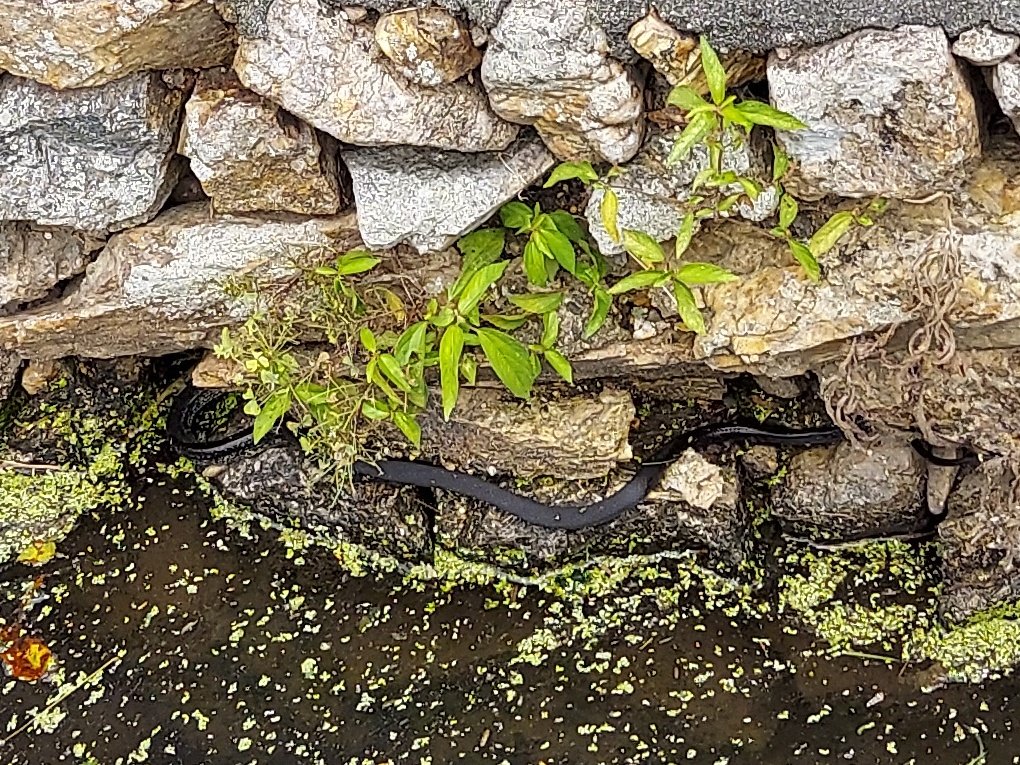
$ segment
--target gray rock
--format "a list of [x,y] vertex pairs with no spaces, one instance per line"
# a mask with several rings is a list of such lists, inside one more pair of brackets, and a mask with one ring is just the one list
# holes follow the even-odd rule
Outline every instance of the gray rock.
[[609,56],[607,39],[583,0],[567,0],[552,7],[541,0],[511,0],[494,30],[482,64],[481,75],[494,110],[506,119],[535,126],[553,153],[561,159],[592,159],[620,163],[628,160],[638,151],[643,133],[642,83],[637,74]]
[[[736,561],[742,556],[748,521],[745,507],[739,501],[739,488],[733,467],[714,466],[699,455],[690,452],[670,468],[669,489],[663,489],[608,524],[589,529],[567,531],[542,528],[520,520],[486,504],[441,491],[437,492],[436,545],[502,566],[527,571],[560,565],[592,555],[649,554],[666,550],[707,547],[714,555]],[[606,478],[589,481],[534,483],[524,487],[511,484],[507,488],[549,504],[590,503],[619,490],[631,476],[617,469]]]
[[14,309],[20,304],[43,298],[57,284],[84,271],[92,252],[102,247],[102,242],[69,229],[33,226],[28,224],[0,222],[0,309]]
[[952,52],[956,55],[966,59],[972,63],[981,66],[993,66],[1003,61],[1015,52],[1020,44],[1020,39],[1017,35],[999,32],[987,25],[983,25],[964,31],[952,45]]
[[[675,236],[687,211],[684,203],[693,195],[691,185],[698,173],[709,165],[708,148],[703,144],[695,147],[688,157],[671,167],[665,163],[680,130],[650,132],[639,154],[623,167],[625,173],[608,182],[618,197],[618,228],[642,231],[663,242]],[[768,140],[758,131],[753,131],[750,138],[737,145],[730,141],[723,158],[723,168],[760,181],[765,188],[753,204],[743,203],[736,208],[737,213],[746,219],[760,221],[770,216],[778,206],[778,193],[773,185],[763,183],[771,178],[771,158]],[[604,193],[602,189],[593,189],[585,211],[590,231],[603,254],[623,253],[623,246],[612,241],[602,222],[600,208]],[[727,194],[740,191],[739,184],[726,188]]]
[[139,71],[210,67],[229,62],[234,50],[234,34],[208,0],[79,0],[73,2],[39,2],[35,0],[5,0],[0,6],[5,22],[0,28],[0,69],[59,88],[76,88],[97,86]]
[[1020,570],[1017,566],[1017,559],[1020,554],[1020,518],[1016,503],[1017,475],[1009,460],[993,459],[978,466],[974,472],[964,478],[950,497],[947,517],[937,528],[943,547],[942,558],[945,581],[940,604],[944,612],[952,619],[961,620],[974,613],[995,606],[1013,602],[1020,594]]
[[1020,58],[1013,56],[1001,62],[993,69],[992,80],[992,87],[1003,113],[1010,119],[1016,130],[1020,133]]
[[768,76],[773,104],[805,122],[809,128],[793,132],[779,131],[776,136],[795,163],[787,187],[800,198],[815,199],[831,194],[849,197],[885,196],[903,199],[926,197],[936,190],[950,190],[960,181],[967,162],[980,156],[981,149],[975,103],[967,81],[951,54],[945,34],[941,29],[914,26],[891,31],[865,30],[833,43],[790,53],[785,57],[773,52],[768,62]]
[[524,478],[543,476],[570,479],[598,478],[606,475],[620,463],[629,460],[632,455],[628,439],[636,408],[627,392],[607,389],[596,396],[586,395],[562,396],[540,395],[526,404],[499,390],[491,388],[464,388],[449,422],[443,422],[440,411],[432,411],[422,419],[422,453],[460,469],[498,472]]
[[377,21],[375,28],[375,39],[380,48],[406,79],[419,84],[434,87],[457,80],[475,69],[481,63],[481,54],[472,41],[470,32],[465,24],[445,10],[433,7],[419,9],[408,9],[386,14]]
[[186,107],[179,143],[179,152],[191,159],[190,165],[217,212],[282,211],[313,215],[329,215],[337,212],[342,202],[335,141],[330,136],[320,136],[313,128],[242,86],[233,74],[221,69],[202,72]]
[[829,541],[864,538],[917,530],[926,514],[921,489],[926,465],[906,441],[889,439],[865,449],[857,448],[846,442],[830,448],[806,450],[794,456],[789,464],[786,481],[774,494],[773,512],[783,525],[800,534],[806,533]]
[[502,204],[539,179],[554,164],[554,158],[538,139],[529,134],[521,137],[505,151],[471,155],[410,147],[376,148],[346,148],[341,155],[352,177],[360,230],[366,245],[372,248],[384,248],[406,241],[422,253],[441,250],[491,216]]
[[503,150],[518,134],[518,127],[499,119],[491,109],[483,91],[463,80],[431,88],[409,82],[380,51],[370,27],[351,23],[342,10],[331,11],[314,0],[294,0],[271,4],[267,18],[268,30],[263,38],[241,38],[234,66],[245,86],[275,102],[297,116],[346,143],[370,146],[411,145],[470,152]]
[[13,354],[0,350],[0,406],[6,399],[14,384],[21,361],[19,357]]
[[159,355],[197,347],[210,347],[218,338],[221,328],[242,322],[254,307],[246,300],[228,297],[224,290],[231,279],[256,274],[265,281],[293,274],[292,259],[331,248],[346,249],[358,242],[353,216],[314,219],[291,217],[266,218],[231,216],[211,217],[205,204],[175,207],[148,224],[114,235],[74,292],[58,303],[47,304],[32,311],[0,317],[0,347],[12,349],[26,358],[51,359],[70,355],[105,358],[127,355]]
[[227,498],[256,512],[278,527],[289,528],[298,527],[335,542],[341,541],[361,545],[371,552],[409,563],[421,562],[431,555],[427,516],[414,488],[359,481],[352,491],[337,492],[335,485],[329,481],[314,483],[299,446],[274,446],[253,455],[241,456],[208,471],[212,482]]
[[24,220],[94,231],[114,230],[134,225],[154,215],[170,193],[177,174],[174,158],[174,141],[184,94],[165,85],[158,74],[134,74],[100,87],[59,91],[23,78],[0,77],[0,189],[0,220]]

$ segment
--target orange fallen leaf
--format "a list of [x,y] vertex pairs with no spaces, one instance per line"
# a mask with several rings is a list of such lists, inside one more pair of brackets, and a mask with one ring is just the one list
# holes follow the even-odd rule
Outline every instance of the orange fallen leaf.
[[32,637],[22,637],[18,636],[0,656],[0,660],[5,664],[9,672],[15,679],[27,681],[36,681],[45,675],[53,660],[53,654],[51,650],[42,640]]
[[51,560],[56,555],[56,546],[54,542],[50,541],[40,541],[38,540],[33,542],[21,552],[18,557],[18,561],[24,564],[35,566],[43,565]]

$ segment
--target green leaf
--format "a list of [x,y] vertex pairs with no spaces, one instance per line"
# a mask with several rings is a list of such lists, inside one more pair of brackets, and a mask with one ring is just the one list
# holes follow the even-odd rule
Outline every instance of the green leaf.
[[501,314],[487,314],[480,317],[486,322],[498,328],[510,331],[517,329],[527,323],[530,318],[528,314],[513,315]]
[[695,218],[693,213],[689,212],[685,215],[675,240],[674,252],[677,257],[682,256],[688,249],[694,235]]
[[255,418],[253,432],[253,440],[257,444],[273,429],[290,408],[291,402],[290,393],[285,390],[278,390],[271,395]]
[[542,251],[552,258],[569,273],[573,274],[576,270],[576,254],[570,241],[566,236],[557,230],[550,231],[545,230],[534,232],[533,237]]
[[377,348],[377,342],[375,337],[371,330],[367,327],[362,327],[359,331],[359,337],[361,345],[370,353],[376,352]]
[[443,327],[450,325],[456,318],[454,311],[448,306],[444,306],[430,321],[434,326]]
[[524,266],[525,272],[530,282],[539,286],[545,286],[548,280],[548,278],[545,262],[546,257],[536,241],[537,232],[529,238],[525,246],[523,256]]
[[532,210],[526,205],[520,202],[514,201],[506,204],[500,210],[500,218],[504,226],[512,229],[521,230],[527,227],[531,224],[533,217]]
[[780,200],[779,207],[779,229],[785,232],[795,220],[799,211],[799,205],[795,198],[785,192]]
[[301,382],[294,386],[293,393],[297,399],[310,407],[322,405],[327,401],[328,395],[328,391],[325,386],[316,383],[308,382]]
[[336,268],[323,266],[318,266],[313,271],[316,275],[325,276],[336,276],[338,272]]
[[738,177],[737,182],[741,187],[745,195],[747,195],[752,202],[756,201],[760,195],[761,190],[757,184],[751,179],[743,177]]
[[549,349],[544,352],[545,360],[564,380],[573,385],[572,368],[567,358],[557,351],[553,349]]
[[698,334],[705,334],[704,318],[696,303],[694,296],[689,287],[679,280],[673,280],[673,292],[677,305],[678,312],[687,328]]
[[665,255],[659,242],[654,238],[646,233],[629,229],[625,229],[623,233],[623,247],[642,264],[659,263],[665,261]]
[[560,327],[560,322],[559,315],[553,311],[543,316],[543,332],[541,340],[541,346],[546,349],[551,348],[555,343],[559,335]]
[[834,213],[825,224],[817,230],[808,242],[808,246],[813,256],[817,259],[832,249],[842,236],[847,233],[854,223],[853,213],[848,211]]
[[777,182],[783,178],[788,170],[790,161],[788,155],[781,145],[773,143],[773,181]]
[[387,419],[390,415],[390,410],[388,404],[373,399],[363,401],[361,408],[362,413],[371,420],[382,420]]
[[398,362],[403,366],[407,365],[413,353],[420,353],[423,349],[428,324],[424,321],[419,321],[407,328],[399,337],[394,347],[394,355]]
[[573,215],[563,210],[556,210],[548,214],[558,231],[568,238],[572,242],[581,243],[586,241],[585,233]]
[[595,335],[605,322],[612,304],[612,296],[605,290],[599,289],[594,292],[594,302],[592,312],[583,329],[582,338],[586,340]]
[[692,118],[674,144],[667,159],[667,165],[673,165],[688,155],[695,145],[702,141],[709,132],[716,124],[716,116],[711,113],[701,113]]
[[736,281],[738,277],[726,269],[713,264],[700,262],[691,262],[683,265],[675,271],[674,276],[686,284],[692,286],[715,284]]
[[713,102],[718,105],[724,101],[727,81],[726,74],[717,55],[705,36],[701,36],[700,41],[701,62],[711,94]]
[[539,314],[545,314],[556,310],[562,304],[563,298],[563,293],[559,291],[555,292],[537,293],[532,293],[516,295],[510,295],[508,299],[514,305],[530,313]]
[[346,254],[337,261],[337,275],[341,276],[362,273],[372,269],[381,261],[380,258],[369,255],[366,251],[358,250]]
[[461,373],[465,381],[470,385],[475,385],[478,365],[477,359],[471,354],[462,357],[461,364]]
[[709,106],[708,102],[690,87],[685,85],[678,85],[671,90],[667,98],[667,103],[686,111],[702,106]]
[[600,215],[601,221],[609,236],[613,242],[620,242],[621,238],[618,226],[618,196],[612,188],[606,187],[604,191],[602,199],[600,203]]
[[718,204],[716,209],[720,212],[727,212],[733,208],[740,200],[742,195],[741,193],[736,193],[723,198]]
[[440,378],[441,382],[443,411],[445,420],[449,420],[450,414],[456,405],[459,394],[459,367],[464,345],[464,334],[460,327],[455,324],[446,329],[440,341],[439,354]]
[[416,448],[420,448],[421,444],[421,429],[416,419],[413,415],[399,411],[393,411],[393,421],[405,436]]
[[496,375],[512,393],[520,398],[529,398],[536,375],[532,366],[531,355],[524,345],[512,337],[498,330],[486,328],[478,328],[477,334],[484,352]]
[[735,105],[724,107],[721,111],[722,116],[727,120],[743,128],[748,131],[753,128],[754,123],[741,113]]
[[490,228],[477,230],[463,237],[456,244],[464,256],[459,276],[449,293],[451,299],[456,299],[463,290],[470,278],[481,268],[497,261],[503,253],[505,245],[505,230],[500,228]]
[[808,247],[802,243],[793,239],[789,239],[788,244],[792,254],[797,261],[803,268],[810,279],[816,282],[820,280],[820,268],[817,260]]
[[598,179],[598,175],[593,168],[590,162],[563,162],[554,169],[542,188],[548,188],[555,185],[560,182],[572,179],[579,179],[586,185],[591,182]]
[[745,100],[735,106],[744,117],[755,124],[772,127],[781,130],[790,131],[804,129],[808,126],[792,115],[788,114],[762,102],[751,100]]
[[669,279],[669,274],[663,271],[653,270],[646,270],[633,273],[624,278],[612,286],[607,292],[611,295],[618,295],[630,291],[660,285]]
[[388,379],[402,391],[406,393],[412,391],[412,386],[404,374],[400,365],[394,357],[390,354],[383,354],[378,357],[378,364],[379,368]]
[[458,302],[457,308],[460,314],[464,315],[474,310],[490,288],[500,279],[510,262],[504,260],[485,266],[477,271],[468,282]]

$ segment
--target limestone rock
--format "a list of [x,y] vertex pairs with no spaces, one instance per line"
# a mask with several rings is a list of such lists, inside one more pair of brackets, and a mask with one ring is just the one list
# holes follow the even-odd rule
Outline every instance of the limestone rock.
[[82,272],[89,261],[91,253],[102,245],[100,241],[65,228],[40,227],[22,223],[0,222],[0,308],[16,308],[18,304],[29,302],[45,297],[52,287]]
[[[694,35],[681,33],[660,18],[656,10],[652,9],[647,15],[637,21],[628,31],[627,38],[631,46],[641,57],[650,62],[657,72],[664,76],[671,86],[687,85],[706,98],[709,94],[709,89],[700,60],[699,40]],[[720,53],[720,59],[727,76],[728,87],[733,88],[750,80],[763,79],[765,72],[765,58],[739,50]]]
[[75,88],[97,86],[140,71],[211,67],[229,62],[234,50],[234,34],[208,0],[86,0],[41,2],[37,0],[0,0],[0,17],[6,21],[0,25],[0,69],[59,88]]
[[11,353],[0,350],[0,405],[6,399],[14,383],[21,361],[19,357]]
[[794,456],[789,465],[786,482],[774,494],[773,511],[780,521],[800,533],[816,534],[827,540],[855,539],[916,530],[923,519],[925,507],[922,501],[922,481],[926,465],[906,441],[890,439],[867,448],[856,448],[847,442],[826,449],[809,449]]
[[946,583],[941,600],[942,609],[950,618],[961,620],[978,611],[1012,602],[1020,595],[1020,570],[1017,566],[1017,558],[1020,554],[1020,519],[1015,498],[1017,476],[1011,463],[1003,459],[993,459],[978,466],[974,472],[964,478],[950,498],[947,518],[937,528],[943,546],[942,561]]
[[[667,166],[666,160],[681,130],[650,132],[641,150],[635,158],[625,166],[625,173],[608,182],[618,197],[618,228],[642,231],[663,242],[675,236],[687,211],[683,203],[693,195],[691,185],[698,173],[709,165],[708,148],[703,144],[697,145],[687,158],[672,166]],[[763,185],[771,176],[769,145],[762,133],[756,131],[738,145],[731,141],[723,157],[723,168],[761,181],[764,188],[754,204],[743,203],[736,208],[737,213],[746,219],[760,221],[770,216],[778,206],[778,194],[774,185]],[[600,205],[605,193],[600,189],[593,189],[585,211],[590,231],[604,255],[624,252],[622,245],[612,241],[601,220]],[[727,189],[731,193],[740,191],[739,184]]]
[[243,321],[253,307],[246,300],[230,298],[223,292],[228,280],[255,273],[265,280],[292,274],[292,258],[330,247],[345,249],[358,241],[353,216],[314,219],[285,217],[270,219],[234,216],[210,217],[204,204],[173,208],[150,223],[115,235],[90,267],[78,288],[62,301],[0,319],[0,347],[11,349],[26,358],[50,359],[73,355],[102,358],[130,355],[158,355],[209,345],[217,339],[221,328]]
[[443,421],[439,412],[432,412],[422,419],[422,452],[460,469],[498,472],[523,477],[547,476],[575,479],[603,477],[620,462],[628,461],[632,457],[628,438],[635,409],[629,393],[608,389],[596,396],[547,397],[524,404],[495,388],[464,388],[448,423]]
[[517,136],[518,127],[499,119],[490,108],[484,93],[473,85],[460,81],[430,88],[408,82],[380,52],[370,28],[350,22],[342,11],[333,11],[321,6],[317,0],[295,0],[273,3],[268,10],[266,35],[259,38],[243,38],[233,65],[244,85],[347,144],[382,146],[405,144],[468,152],[502,150]]
[[469,29],[448,11],[433,6],[419,9],[410,8],[383,15],[377,22],[375,28],[375,40],[382,51],[398,68],[399,72],[410,81],[426,86],[434,87],[455,81],[472,71],[480,64],[482,56],[473,43]]
[[1020,36],[1009,33],[1000,32],[987,25],[982,25],[963,32],[952,46],[952,52],[956,55],[966,59],[972,63],[981,66],[992,66],[1000,63],[1013,54],[1020,45]]
[[45,391],[51,383],[60,378],[66,371],[65,364],[58,360],[48,360],[30,362],[26,364],[21,376],[21,387],[29,396],[35,396]]
[[386,555],[405,562],[421,562],[431,554],[427,517],[413,487],[395,487],[379,483],[358,482],[352,494],[337,494],[335,486],[328,481],[316,484],[311,481],[312,470],[306,464],[299,446],[293,443],[287,446],[274,446],[252,455],[240,456],[209,472],[212,482],[229,500],[244,505],[279,527],[290,528],[296,525],[308,531],[341,541],[362,545],[371,552]]
[[207,70],[200,75],[185,109],[186,113],[179,142],[180,153],[191,158],[191,168],[212,200],[216,212],[282,211],[314,215],[328,215],[337,212],[342,202],[336,156],[337,148],[332,138],[319,136],[313,128],[242,86],[236,77],[224,70]]
[[609,56],[607,38],[583,0],[566,0],[553,6],[540,0],[511,0],[491,35],[480,72],[495,112],[512,121],[534,125],[553,153],[562,160],[591,159],[621,164],[637,153],[643,134],[642,85],[634,72]]
[[1000,63],[994,68],[992,78],[992,87],[1003,113],[1010,119],[1016,130],[1020,133],[1020,58],[1012,56]]
[[375,148],[346,148],[341,155],[351,174],[361,233],[366,245],[372,248],[386,248],[403,241],[424,253],[443,249],[487,219],[505,202],[536,181],[552,166],[554,159],[538,138],[525,134],[504,151],[472,155],[411,147]]
[[817,199],[829,194],[851,197],[885,196],[903,199],[928,197],[934,190],[954,188],[968,161],[980,156],[979,128],[974,98],[956,60],[952,57],[945,34],[940,28],[909,26],[892,31],[866,30],[822,46],[799,50],[784,57],[775,52],[769,57],[768,76],[773,105],[805,121],[809,128],[791,132],[779,131],[777,136],[797,168],[786,183],[790,191],[803,199]]
[[182,91],[167,87],[158,74],[139,73],[96,88],[59,91],[23,78],[0,77],[0,189],[0,220],[22,220],[94,231],[114,230],[136,224],[153,216],[171,191],[178,170],[173,164],[175,135],[183,99]]

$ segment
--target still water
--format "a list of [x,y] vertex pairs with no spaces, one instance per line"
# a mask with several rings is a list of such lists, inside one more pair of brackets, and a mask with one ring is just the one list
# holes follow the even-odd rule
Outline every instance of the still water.
[[246,534],[210,515],[208,500],[188,483],[159,477],[144,484],[137,508],[88,516],[60,546],[59,557],[37,570],[15,565],[0,572],[0,616],[9,624],[27,604],[20,626],[52,647],[60,669],[55,682],[0,681],[0,762],[11,765],[115,764],[218,765],[316,763],[642,763],[922,763],[936,765],[1001,765],[1020,762],[1020,698],[1014,678],[923,693],[914,667],[858,657],[828,658],[808,637],[772,617],[754,618],[735,609],[704,607],[707,594],[669,579],[618,582],[607,595],[563,600],[524,584],[477,585],[412,581],[397,575],[346,577],[329,549],[286,547],[275,532],[255,528]]

